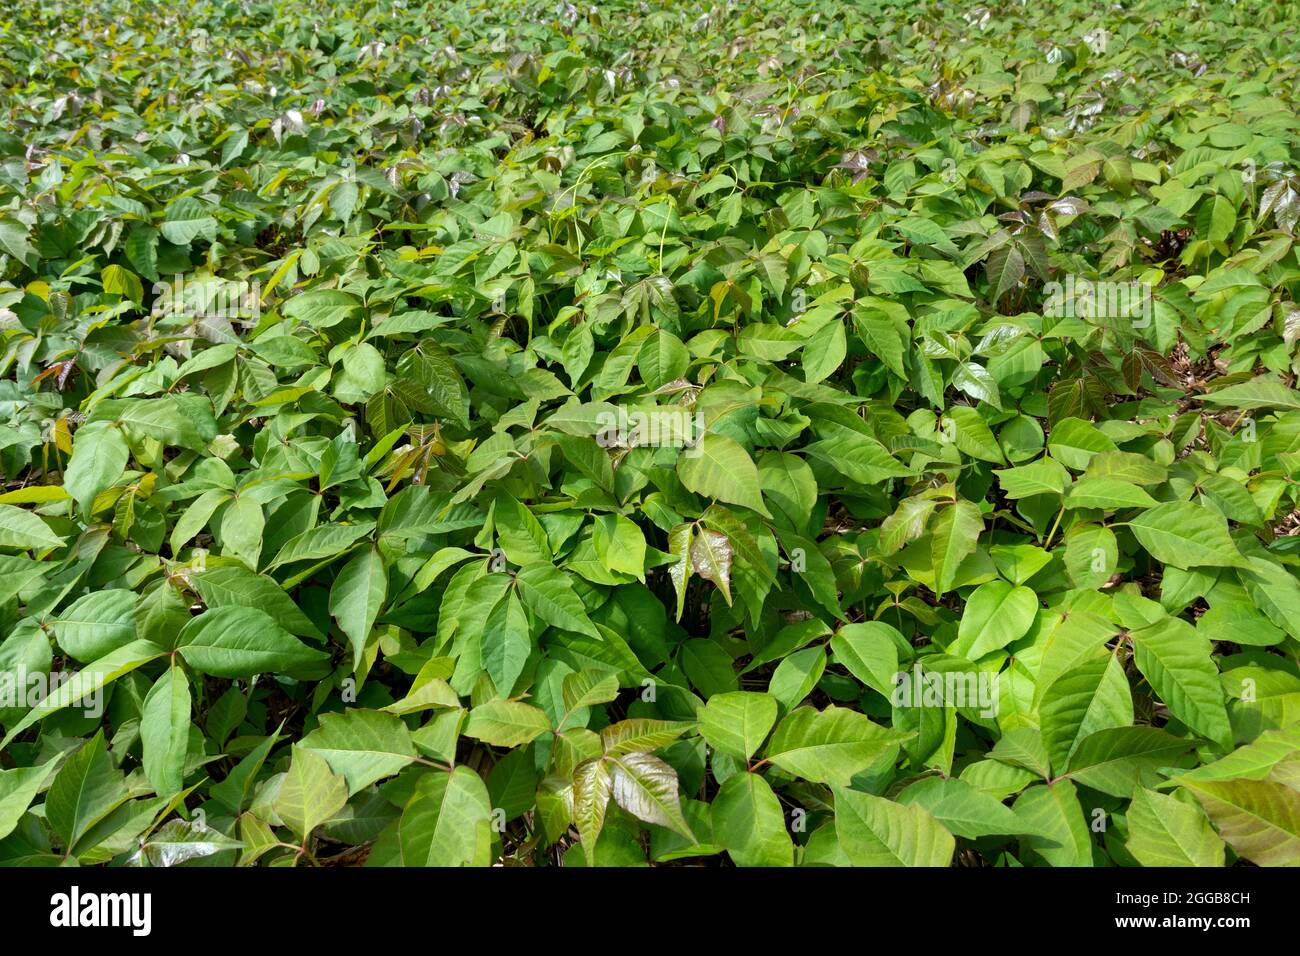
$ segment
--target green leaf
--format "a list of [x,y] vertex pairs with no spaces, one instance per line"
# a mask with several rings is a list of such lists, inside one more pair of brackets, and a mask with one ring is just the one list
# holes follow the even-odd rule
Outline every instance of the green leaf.
[[803,532],[817,503],[818,487],[812,470],[803,460],[792,454],[770,451],[759,456],[757,467],[764,501],[771,507],[775,524],[797,532]]
[[522,746],[552,728],[544,711],[525,703],[514,701],[497,700],[481,704],[471,710],[464,731],[467,736],[473,737],[493,746],[506,747]]
[[589,478],[605,491],[612,491],[614,487],[614,474],[609,455],[599,443],[591,438],[566,435],[559,435],[554,439],[567,460],[584,475]]
[[941,595],[949,591],[959,566],[976,549],[979,536],[983,529],[983,521],[978,506],[968,501],[960,500],[940,510],[931,524],[931,551],[935,593]]
[[857,679],[883,696],[891,695],[895,686],[895,675],[899,673],[899,645],[904,639],[897,629],[883,622],[869,621],[845,625],[832,637],[830,645],[836,661],[844,666]]
[[321,714],[319,727],[303,737],[299,746],[319,754],[334,772],[342,775],[346,779],[349,796],[354,795],[376,781],[394,774],[418,758],[408,727],[396,716],[376,710],[350,709],[341,714]]
[[1275,408],[1287,410],[1300,410],[1300,393],[1283,385],[1270,375],[1261,375],[1248,382],[1217,389],[1199,397],[1201,401],[1216,405],[1242,409]]
[[237,497],[228,504],[224,510],[219,531],[223,554],[240,560],[250,568],[255,569],[259,562],[265,524],[265,516],[260,505],[250,497]]
[[1194,731],[1228,750],[1232,744],[1232,732],[1228,721],[1223,690],[1218,678],[1218,669],[1213,661],[1209,642],[1190,625],[1178,618],[1166,618],[1154,624],[1133,631],[1134,660],[1138,668],[1173,714]]
[[1158,772],[1163,768],[1174,766],[1178,758],[1189,749],[1189,742],[1152,727],[1128,726],[1100,730],[1082,739],[1070,759],[1068,777],[1100,792],[1120,797],[1131,797],[1136,789],[1142,786],[1154,786],[1162,780]]
[[971,839],[989,836],[1031,833],[1033,829],[1011,809],[995,798],[958,779],[947,779],[930,777],[912,784],[899,793],[897,802],[909,806],[914,805],[923,809],[955,836]]
[[565,675],[562,686],[562,693],[565,710],[570,713],[584,707],[588,707],[612,701],[618,696],[619,684],[617,674],[592,670],[584,670]]
[[0,221],[0,248],[19,261],[26,261],[34,255],[34,251],[29,241],[29,227],[6,219]]
[[164,650],[148,641],[136,640],[85,666],[66,681],[55,687],[20,720],[8,727],[4,740],[0,742],[0,751],[4,750],[16,736],[47,716],[81,701],[125,674],[165,654]]
[[1064,418],[1052,427],[1048,440],[1048,447],[1052,458],[1069,468],[1079,471],[1084,470],[1095,455],[1116,450],[1114,442],[1092,424],[1077,418]]
[[494,508],[495,527],[503,550],[512,563],[525,565],[536,562],[549,562],[553,559],[551,549],[546,531],[528,508],[509,495],[501,495],[496,500]]
[[777,720],[778,706],[776,699],[768,694],[741,691],[713,695],[699,713],[699,732],[714,749],[746,762],[761,745]]
[[154,684],[145,698],[141,709],[140,732],[143,749],[143,768],[151,786],[160,797],[172,798],[181,792],[188,748],[192,703],[188,678],[180,667],[173,664]]
[[1047,747],[1052,767],[1058,774],[1064,773],[1072,755],[1083,739],[1101,730],[1130,725],[1133,721],[1133,705],[1128,683],[1117,657],[1110,655],[1077,665],[1051,683],[1042,694],[1039,707],[1043,743]]
[[376,548],[361,549],[342,569],[330,590],[330,612],[348,638],[352,649],[352,665],[354,670],[359,669],[370,633],[387,596],[387,570]]
[[316,828],[336,815],[347,804],[348,790],[344,779],[332,772],[326,760],[318,754],[301,746],[294,746],[290,766],[279,786],[273,804],[275,812],[299,839],[305,840]]
[[537,617],[549,625],[565,630],[586,634],[598,640],[601,636],[591,621],[568,575],[550,564],[540,562],[526,565],[517,572],[515,578],[523,605]]
[[711,817],[714,841],[726,850],[735,864],[742,867],[793,866],[794,847],[780,802],[767,782],[757,774],[741,772],[733,775],[724,782],[711,804]]
[[533,649],[527,619],[521,603],[514,593],[508,593],[496,605],[486,618],[481,639],[480,659],[483,667],[495,686],[503,693],[509,693],[523,671]]
[[1237,566],[1245,563],[1228,533],[1227,521],[1217,512],[1186,502],[1169,502],[1149,509],[1127,524],[1143,547],[1159,561],[1182,568],[1201,566]]
[[1014,766],[1021,767],[1040,777],[1048,778],[1050,774],[1049,755],[1039,730],[1026,727],[1012,727],[1006,731],[989,753],[992,758]]
[[328,655],[304,645],[277,624],[267,613],[251,608],[233,605],[209,609],[191,620],[182,630],[178,639],[178,650],[187,663],[196,670],[214,677],[233,678],[248,678],[260,673],[286,671],[325,661]]
[[640,528],[631,520],[621,515],[608,515],[595,518],[593,529],[593,543],[598,557],[608,570],[629,574],[641,580],[645,580],[646,540]]
[[83,514],[88,516],[96,496],[113,485],[121,478],[129,458],[129,449],[120,428],[106,422],[94,422],[77,430],[73,447],[73,452],[64,475],[64,488],[77,502]]
[[209,212],[209,207],[197,197],[184,196],[171,203],[166,212],[166,220],[160,224],[159,229],[165,239],[177,245],[188,246],[194,239],[204,236],[211,240],[215,239],[218,222]]
[[657,389],[669,382],[685,375],[690,359],[687,349],[677,337],[670,332],[660,329],[644,341],[638,354],[638,369],[643,380],[650,389]]
[[906,477],[912,472],[892,456],[880,442],[856,425],[852,426],[839,421],[829,422],[823,420],[818,423],[821,440],[805,447],[802,451],[852,481],[867,485],[879,484],[893,477]]
[[0,504],[0,548],[10,548],[22,550],[56,548],[63,544],[63,539],[53,533],[47,525],[36,515],[9,504]]
[[98,422],[112,422],[126,426],[130,431],[157,440],[165,445],[201,450],[216,437],[217,428],[211,404],[207,399],[197,395],[183,395],[152,399],[104,399],[95,404],[86,426]]
[[6,770],[0,770],[0,839],[7,837],[17,826],[34,799],[41,790],[59,758],[55,757],[38,766],[21,766]]
[[0,604],[4,604],[41,578],[49,567],[41,562],[30,560],[24,557],[0,555]]
[[1128,831],[1127,850],[1138,862],[1147,867],[1222,867],[1225,862],[1225,843],[1215,832],[1201,809],[1175,797],[1139,787],[1133,794],[1126,816]]
[[135,592],[123,588],[92,592],[78,599],[63,612],[54,626],[54,632],[60,647],[69,655],[79,661],[94,661],[128,644],[136,638],[134,615],[137,599]]
[[1002,581],[993,581],[976,588],[969,597],[959,625],[957,641],[949,647],[949,653],[976,660],[1013,642],[1026,634],[1032,625],[1038,610],[1038,596],[1028,587],[1014,587]]
[[400,716],[435,708],[460,708],[459,697],[446,681],[438,678],[432,678],[422,681],[421,677],[417,676],[416,684],[407,696],[382,708],[386,712]]
[[52,781],[45,801],[45,817],[67,853],[74,852],[83,836],[102,820],[128,800],[130,794],[121,771],[114,766],[101,731],[66,760]]
[[1044,457],[1032,463],[1014,468],[994,471],[1004,492],[1008,498],[1019,499],[1041,494],[1062,495],[1071,480],[1066,468],[1052,458]]
[[361,303],[355,296],[340,290],[329,289],[313,290],[291,298],[283,308],[284,315],[317,329],[329,328],[341,323],[359,314]]
[[1072,485],[1066,497],[1066,505],[1071,508],[1087,508],[1111,511],[1129,508],[1152,508],[1158,503],[1142,488],[1129,482],[1114,478],[1085,476]]
[[795,708],[776,728],[765,752],[766,759],[787,772],[813,782],[847,786],[853,776],[864,770],[910,735],[883,728],[857,712],[832,705],[821,711],[808,707]]
[[661,720],[645,718],[632,718],[611,724],[601,730],[600,735],[602,745],[607,756],[616,756],[630,753],[654,751],[669,744],[694,726],[690,722]]
[[930,813],[918,806],[907,806],[879,797],[838,786],[834,788],[835,802],[835,829],[841,848],[853,865],[876,867],[945,867],[950,865],[955,849],[955,838]]
[[1089,827],[1073,783],[1067,780],[1059,780],[1047,785],[1039,785],[1028,788],[1016,800],[1012,807],[1034,834],[1023,838],[1024,846],[1052,867],[1087,867],[1093,865],[1092,844]]
[[442,867],[487,866],[491,859],[492,827],[492,809],[487,789],[481,778],[467,767],[460,766],[449,773],[433,772],[420,777],[410,799],[398,820],[381,835],[367,861],[366,866]]
[[282,565],[298,562],[333,558],[344,552],[359,539],[369,534],[374,528],[373,521],[349,525],[331,524],[315,527],[295,536],[285,543],[265,570],[270,571]]
[[1279,765],[1283,765],[1300,747],[1300,726],[1283,730],[1271,730],[1263,732],[1255,740],[1216,760],[1179,775],[1180,784],[1195,781],[1223,781],[1241,778],[1259,780],[1267,778]]
[[320,639],[322,634],[298,607],[290,596],[272,579],[237,565],[223,565],[209,568],[191,578],[195,588],[209,608],[236,606],[254,608],[270,616],[280,627],[294,635]]
[[682,483],[688,490],[705,497],[746,507],[766,517],[772,517],[761,498],[758,469],[746,450],[732,439],[714,432],[706,432],[696,446],[681,453],[677,465],[677,473]]

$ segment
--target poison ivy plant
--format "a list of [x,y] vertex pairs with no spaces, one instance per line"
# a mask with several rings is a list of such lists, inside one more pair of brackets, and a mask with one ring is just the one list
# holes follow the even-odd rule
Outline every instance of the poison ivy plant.
[[1288,5],[1050,2],[974,8],[942,3],[592,4],[197,1],[165,8],[119,0],[50,0],[0,24],[0,865],[266,865],[1213,866],[1300,863],[1300,360],[1295,14]]

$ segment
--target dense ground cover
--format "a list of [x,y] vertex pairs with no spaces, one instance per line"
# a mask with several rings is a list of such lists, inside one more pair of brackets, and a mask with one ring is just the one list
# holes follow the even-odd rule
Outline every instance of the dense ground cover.
[[506,865],[1263,865],[1300,863],[1299,393],[1293,389],[1299,332],[1296,10],[1270,3],[849,4],[270,2],[55,0],[10,11],[0,38],[0,863]]

